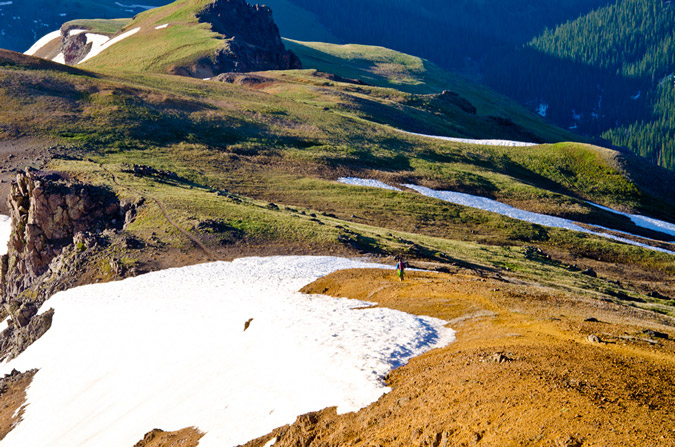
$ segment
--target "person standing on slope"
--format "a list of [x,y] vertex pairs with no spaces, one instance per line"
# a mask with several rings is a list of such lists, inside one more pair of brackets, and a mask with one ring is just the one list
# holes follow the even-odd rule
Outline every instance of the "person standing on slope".
[[397,275],[400,281],[404,281],[405,271],[405,264],[401,258],[397,258],[398,262],[396,266]]

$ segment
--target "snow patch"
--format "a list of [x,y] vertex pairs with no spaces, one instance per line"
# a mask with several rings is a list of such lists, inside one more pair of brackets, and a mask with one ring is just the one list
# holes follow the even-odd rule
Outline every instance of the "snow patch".
[[147,10],[156,8],[158,6],[152,6],[135,4],[129,5],[124,4],[117,2],[114,4],[122,8],[142,9]]
[[640,98],[641,96],[641,90],[639,90],[635,95],[631,96],[632,101],[633,100],[636,100]]
[[68,35],[71,36],[77,35],[87,31],[86,29],[72,29],[68,31]]
[[[336,405],[341,413],[358,410],[388,391],[381,379],[392,369],[406,363],[410,358],[454,341],[454,332],[443,321],[382,308],[357,309],[370,303],[317,295],[304,295],[297,292],[302,286],[339,269],[385,267],[341,258],[288,256],[265,258],[247,258],[155,272],[117,282],[84,286],[55,294],[46,305],[55,309],[52,328],[16,359],[3,366],[2,370],[40,368],[27,392],[27,405],[23,420],[3,441],[3,447],[23,447],[95,445],[99,447],[133,445],[155,426],[170,431],[194,425],[206,433],[199,447],[238,445],[294,421],[298,415]],[[252,318],[246,331],[243,324]]]
[[65,56],[61,51],[59,54],[52,59],[52,61],[58,63],[66,65],[65,59]]
[[78,63],[82,63],[96,56],[113,45],[131,36],[140,31],[140,26],[131,30],[125,32],[113,38],[109,38],[106,36],[89,33],[86,34],[88,42],[92,42],[92,46],[90,51],[85,58]]
[[399,129],[395,129],[401,132],[412,135],[437,139],[455,142],[480,145],[499,146],[522,147],[533,146],[538,145],[535,143],[494,139],[471,139],[455,138],[451,137],[430,135],[403,131]]
[[509,217],[520,220],[544,226],[564,229],[581,232],[598,236],[624,243],[670,254],[675,254],[675,252],[606,233],[592,231],[568,219],[531,212],[519,209],[511,206],[491,199],[458,192],[448,191],[438,191],[425,187],[409,184],[402,185],[421,193],[420,194],[453,203],[496,213]]
[[56,30],[47,34],[41,38],[31,46],[28,50],[23,53],[30,56],[35,54],[42,48],[52,41],[56,39],[61,37],[60,30]]
[[155,27],[156,30],[163,29],[167,28],[169,25],[170,24],[166,23]]
[[4,215],[0,215],[0,255],[7,254],[7,246],[10,238],[11,232],[11,220],[10,216]]
[[401,191],[401,189],[387,184],[377,180],[371,179],[364,179],[353,177],[342,177],[338,179],[338,182],[350,185],[370,187],[392,190],[397,191]]
[[590,202],[586,202],[598,208],[620,215],[627,217],[637,226],[667,234],[671,236],[675,236],[675,224],[668,222],[640,215],[621,212],[614,209]]
[[0,2],[0,6],[8,6],[13,4],[13,1],[3,1],[5,2]]
[[545,118],[547,116],[547,112],[549,107],[549,105],[543,102],[539,104],[536,110],[536,113]]

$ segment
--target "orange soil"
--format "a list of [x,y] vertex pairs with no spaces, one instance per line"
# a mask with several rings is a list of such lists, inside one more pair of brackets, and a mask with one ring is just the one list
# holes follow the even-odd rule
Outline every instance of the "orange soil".
[[184,429],[171,432],[166,432],[160,429],[153,429],[145,435],[143,440],[139,441],[134,447],[196,447],[204,434],[192,426]]
[[[562,294],[548,289],[507,283],[468,275],[413,272],[401,283],[395,280],[393,272],[377,270],[348,270],[334,273],[306,287],[305,292],[364,299],[407,312],[446,319],[457,332],[457,342],[413,359],[409,364],[391,373],[388,382],[393,390],[360,412],[338,415],[331,408],[298,418],[295,424],[281,428],[245,445],[260,447],[273,437],[278,437],[275,447],[346,446],[675,446],[675,419],[671,413],[675,402],[675,334],[672,320],[631,308]],[[668,333],[668,340],[643,333],[645,329]],[[602,341],[596,344],[586,340],[592,333]],[[591,317],[600,321],[584,321]]]
[[[393,390],[371,405],[355,413],[337,415],[333,407],[298,417],[297,421],[245,445],[260,447],[276,436],[275,447],[346,446],[429,446],[440,447],[477,445],[490,446],[675,446],[675,343],[675,322],[668,317],[606,302],[562,294],[550,289],[483,278],[469,274],[450,274],[410,271],[404,282],[399,282],[392,271],[371,269],[338,271],[305,287],[302,291],[369,300],[384,307],[446,319],[457,332],[456,342],[413,359],[409,364],[392,372],[386,380]],[[197,446],[202,434],[193,427],[174,432],[151,431],[136,447]],[[29,379],[0,396],[0,427],[11,428],[11,416],[23,404]],[[660,338],[645,329],[665,333],[668,339]],[[600,338],[599,344],[587,340],[591,334]]]
[[4,439],[7,434],[22,420],[23,412],[23,408],[26,398],[26,390],[32,381],[35,374],[36,370],[24,372],[14,377],[10,378],[0,379],[2,386],[0,390],[0,440]]

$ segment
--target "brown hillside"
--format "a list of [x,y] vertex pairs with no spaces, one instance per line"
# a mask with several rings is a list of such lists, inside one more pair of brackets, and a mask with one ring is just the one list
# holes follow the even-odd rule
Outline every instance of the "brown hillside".
[[675,424],[672,414],[675,397],[675,333],[671,321],[630,308],[566,295],[533,285],[506,283],[475,276],[414,272],[402,283],[395,281],[392,272],[360,270],[337,272],[306,287],[304,291],[371,300],[389,308],[447,319],[457,331],[457,341],[445,348],[436,350],[414,359],[406,366],[394,371],[387,380],[393,391],[360,412],[338,415],[331,409],[299,417],[295,424],[277,429],[272,434],[250,442],[245,446],[262,446],[274,436],[279,437],[275,447],[344,446],[669,446],[675,445]]

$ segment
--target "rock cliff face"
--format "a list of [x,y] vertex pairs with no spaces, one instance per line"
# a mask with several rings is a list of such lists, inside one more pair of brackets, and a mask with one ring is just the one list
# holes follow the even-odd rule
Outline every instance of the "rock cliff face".
[[61,42],[62,40],[61,51],[64,56],[65,63],[69,65],[75,65],[85,58],[91,49],[92,45],[91,43],[87,43],[86,33],[80,33],[72,35],[71,36],[69,28],[61,28]]
[[123,226],[125,207],[121,206],[117,196],[107,189],[68,179],[58,174],[27,171],[18,174],[8,197],[8,204],[12,220],[12,231],[8,245],[8,253],[1,257],[0,290],[2,294],[2,305],[0,313],[10,318],[8,328],[0,334],[0,359],[13,358],[46,332],[51,326],[53,310],[37,315],[41,303],[54,293],[69,287],[76,280],[83,262],[82,256],[95,252],[96,248],[103,245],[108,231]]
[[245,0],[215,0],[198,14],[199,21],[211,24],[213,31],[222,35],[227,40],[227,44],[216,53],[210,62],[214,74],[226,72],[243,72],[284,69],[297,69],[301,68],[300,60],[292,51],[286,50],[283,44],[277,27],[273,20],[272,12],[268,6],[248,5]]
[[73,243],[74,236],[78,233],[86,231],[100,231],[106,228],[120,227],[123,222],[119,200],[112,192],[104,188],[89,185],[66,179],[57,174],[47,174],[34,171],[18,174],[8,199],[13,228],[8,247],[8,254],[4,255],[2,261],[1,281],[2,295],[5,301],[18,295],[36,281],[39,276],[46,272],[51,261],[67,246]]

